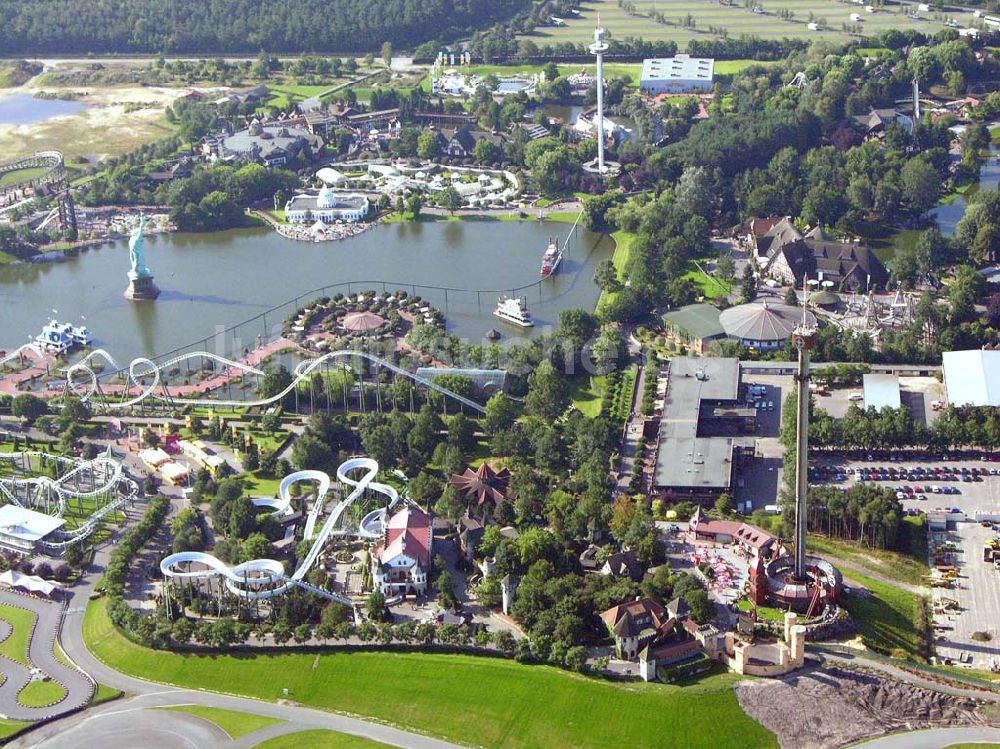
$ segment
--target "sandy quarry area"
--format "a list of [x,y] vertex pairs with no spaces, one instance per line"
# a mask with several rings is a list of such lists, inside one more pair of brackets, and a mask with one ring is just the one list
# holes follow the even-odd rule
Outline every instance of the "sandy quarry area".
[[906,684],[879,673],[850,670],[833,667],[804,670],[780,679],[745,681],[734,685],[738,700],[746,713],[776,734],[782,749],[832,749],[891,732],[944,726],[981,725],[987,722],[976,701]]
[[[0,125],[0,152],[9,157],[27,155],[40,150],[55,149],[63,151],[71,167],[79,156],[89,160],[104,158],[126,152],[140,145],[168,134],[171,129],[164,116],[166,106],[185,93],[186,89],[151,87],[126,87],[63,89],[76,92],[85,91],[77,100],[87,105],[82,112],[49,118],[37,123],[17,125]],[[26,87],[19,89],[9,89],[5,93],[36,93],[40,89],[52,93],[62,89],[47,87],[43,89]],[[143,108],[126,111],[127,105],[139,105]]]

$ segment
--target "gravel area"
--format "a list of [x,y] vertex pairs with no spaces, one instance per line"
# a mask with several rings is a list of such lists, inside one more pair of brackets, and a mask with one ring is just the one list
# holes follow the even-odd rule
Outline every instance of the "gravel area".
[[734,686],[740,704],[747,714],[775,733],[783,749],[832,749],[891,732],[942,726],[977,725],[985,723],[974,700],[949,695],[897,681],[880,674],[836,668],[803,670],[781,679],[745,681]]

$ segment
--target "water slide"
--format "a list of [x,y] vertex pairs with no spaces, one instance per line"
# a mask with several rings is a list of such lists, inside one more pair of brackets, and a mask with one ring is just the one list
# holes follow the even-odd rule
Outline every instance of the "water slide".
[[[258,559],[230,566],[207,552],[183,552],[171,555],[162,560],[160,568],[165,578],[194,579],[221,576],[232,593],[246,600],[266,600],[285,593],[294,585],[314,592],[331,600],[353,605],[350,599],[309,584],[305,578],[332,535],[342,535],[369,538],[381,535],[386,513],[399,502],[399,496],[393,487],[374,481],[378,471],[378,462],[366,457],[353,457],[341,464],[337,470],[337,479],[343,484],[352,488],[351,492],[336,504],[317,533],[316,527],[331,484],[330,476],[324,472],[312,470],[300,471],[285,477],[279,486],[279,498],[275,500],[260,498],[253,500],[257,506],[273,508],[275,513],[288,512],[291,501],[290,489],[295,484],[306,480],[318,483],[317,499],[307,518],[304,539],[314,539],[309,551],[291,576],[285,574],[283,563],[272,559]],[[388,501],[386,507],[369,513],[357,528],[345,528],[339,525],[344,512],[368,491],[384,495]],[[350,475],[360,470],[365,472],[359,479]]]

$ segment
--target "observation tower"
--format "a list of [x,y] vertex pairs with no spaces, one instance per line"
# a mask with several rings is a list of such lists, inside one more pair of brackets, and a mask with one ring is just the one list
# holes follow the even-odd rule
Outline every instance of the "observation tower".
[[595,116],[596,134],[598,145],[598,155],[596,159],[584,165],[586,171],[604,176],[609,176],[617,173],[620,169],[620,165],[616,162],[605,160],[604,94],[603,65],[603,54],[610,48],[605,39],[606,32],[600,23],[600,19],[598,14],[597,27],[594,32],[594,42],[590,45],[589,50],[596,58],[597,111]]

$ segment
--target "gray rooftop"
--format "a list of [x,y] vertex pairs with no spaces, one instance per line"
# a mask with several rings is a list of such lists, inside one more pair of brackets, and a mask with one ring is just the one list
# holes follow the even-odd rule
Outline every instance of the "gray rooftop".
[[669,381],[661,418],[659,444],[656,459],[654,486],[665,487],[726,490],[731,486],[733,437],[697,437],[701,400],[736,401],[740,383],[740,362],[734,358],[677,358],[671,361]]
[[671,325],[695,338],[706,339],[721,337],[725,337],[725,332],[719,320],[720,313],[717,308],[709,304],[690,304],[665,313],[663,319],[665,323]]
[[869,373],[863,375],[863,385],[865,408],[873,407],[877,410],[887,407],[898,409],[901,405],[900,386],[898,374]]
[[676,57],[672,58],[648,58],[643,61],[641,76],[641,81],[669,81],[673,80],[686,81],[703,81],[709,83],[713,82],[714,68],[714,59],[706,58]]

